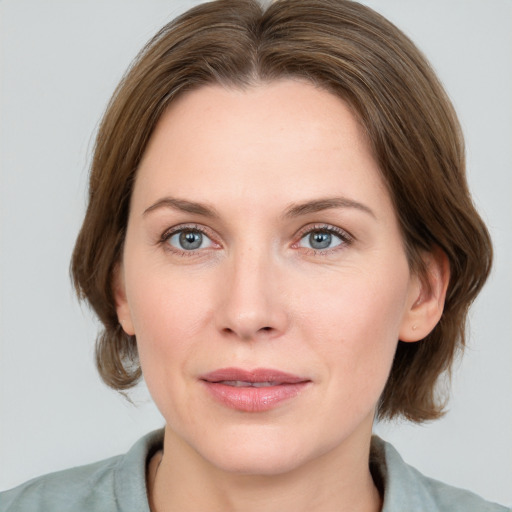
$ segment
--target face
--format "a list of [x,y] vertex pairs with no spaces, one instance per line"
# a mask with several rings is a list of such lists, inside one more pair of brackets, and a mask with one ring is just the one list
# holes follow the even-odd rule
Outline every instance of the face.
[[167,423],[166,436],[213,467],[246,473],[275,474],[342,453],[368,442],[375,409],[389,373],[398,339],[412,328],[410,314],[421,285],[409,271],[395,212],[360,126],[346,104],[332,94],[304,82],[285,80],[241,90],[207,86],[181,96],[161,118],[142,160],[133,191],[124,251],[115,287],[118,315],[125,332],[136,335],[143,372],[150,392]]

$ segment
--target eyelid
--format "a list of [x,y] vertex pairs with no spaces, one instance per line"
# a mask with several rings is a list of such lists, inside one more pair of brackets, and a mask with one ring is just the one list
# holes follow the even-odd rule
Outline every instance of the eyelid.
[[[308,251],[313,251],[316,253],[326,254],[334,251],[343,249],[354,242],[355,237],[346,230],[334,225],[322,223],[316,223],[305,226],[299,230],[296,236],[297,241],[293,243],[292,247],[302,249]],[[341,244],[332,248],[323,250],[298,247],[299,243],[305,236],[317,231],[327,232],[337,236],[342,240]]]
[[188,230],[201,232],[203,234],[209,236],[209,232],[203,226],[196,224],[186,223],[182,223],[184,224],[179,224],[166,229],[162,234],[159,241],[163,242],[167,241],[169,238],[178,232]]
[[208,237],[216,247],[212,248],[217,249],[222,245],[218,242],[218,238],[212,230],[204,226],[194,223],[182,223],[168,228],[163,232],[158,241],[159,244],[165,244],[167,250],[174,252],[192,255],[200,251],[202,249],[186,251],[181,251],[177,248],[174,248],[167,243],[172,236],[182,231],[196,231]]

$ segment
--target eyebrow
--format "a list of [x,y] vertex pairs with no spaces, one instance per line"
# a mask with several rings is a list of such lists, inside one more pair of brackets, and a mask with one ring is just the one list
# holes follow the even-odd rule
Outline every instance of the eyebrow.
[[143,213],[144,216],[153,211],[162,208],[169,208],[210,218],[217,218],[220,216],[214,208],[205,204],[171,197],[164,197],[147,208]]
[[328,198],[324,198],[290,205],[285,212],[284,217],[291,218],[318,212],[329,209],[340,208],[353,208],[359,210],[368,214],[375,218],[376,218],[375,213],[367,206],[354,200],[342,197],[332,197]]
[[[293,218],[330,209],[339,208],[354,208],[369,214],[375,218],[374,212],[367,206],[357,201],[342,197],[334,197],[330,198],[323,198],[290,205],[286,210],[284,214],[284,218]],[[144,216],[153,211],[162,208],[169,208],[210,218],[219,218],[218,212],[212,207],[202,203],[185,200],[171,197],[164,197],[147,208],[143,213]]]

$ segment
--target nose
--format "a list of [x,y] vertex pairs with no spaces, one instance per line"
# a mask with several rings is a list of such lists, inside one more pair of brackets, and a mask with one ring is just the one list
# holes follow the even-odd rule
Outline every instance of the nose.
[[221,277],[222,281],[217,312],[217,324],[220,331],[225,335],[248,341],[259,339],[268,339],[277,337],[286,331],[288,323],[288,316],[285,304],[286,295],[283,289],[281,277],[282,273],[277,262],[270,255],[248,248],[235,254],[226,262],[228,267]]

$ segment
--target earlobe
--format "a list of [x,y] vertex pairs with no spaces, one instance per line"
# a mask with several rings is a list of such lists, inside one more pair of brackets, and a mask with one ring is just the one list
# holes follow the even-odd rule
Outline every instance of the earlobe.
[[113,276],[112,287],[117,315],[119,323],[126,334],[133,336],[135,333],[126,294],[125,284],[122,263],[117,263],[114,269]]
[[412,287],[410,301],[400,329],[399,340],[406,342],[415,342],[423,339],[433,330],[441,318],[444,308],[445,300],[450,277],[449,261],[445,253],[440,248],[436,248],[425,254],[423,259],[426,270],[425,275],[416,277]]

